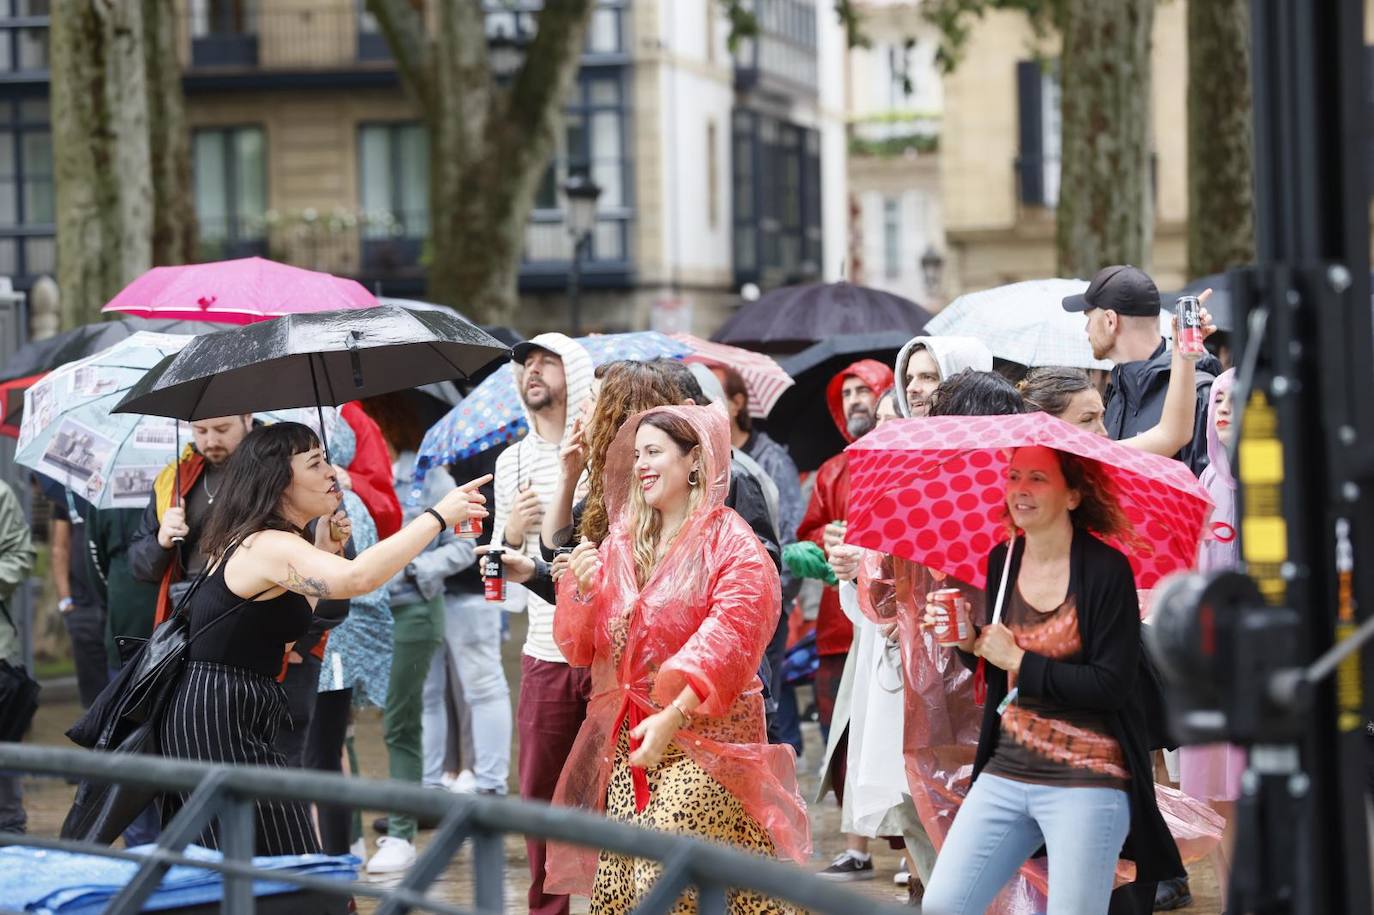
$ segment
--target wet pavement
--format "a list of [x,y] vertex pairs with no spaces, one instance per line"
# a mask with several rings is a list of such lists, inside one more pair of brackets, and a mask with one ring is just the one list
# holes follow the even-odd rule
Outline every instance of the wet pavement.
[[[24,783],[30,833],[56,836],[75,789],[60,781],[28,779]],[[850,885],[856,895],[855,913],[862,911],[862,898],[905,901],[905,889],[893,885],[892,878],[899,865],[898,853],[888,849],[885,843],[874,842],[875,878]],[[844,848],[844,839],[839,833],[839,811],[831,796],[822,803],[811,805],[811,819],[816,850],[810,869],[819,870]],[[381,735],[381,716],[374,710],[360,711],[356,724],[356,743],[364,776],[386,777],[386,757]],[[522,912],[529,883],[528,868],[523,837],[513,836],[506,839],[507,880],[506,887],[507,911]],[[80,711],[75,703],[46,704],[39,712],[29,742],[71,747],[63,733]],[[437,898],[461,904],[472,903],[471,852],[465,849],[450,865],[431,891]],[[1200,862],[1191,869],[1194,904],[1181,911],[1198,915],[1213,915],[1222,911],[1213,870],[1209,862]],[[813,797],[822,750],[818,726],[804,725],[805,752],[801,780],[804,796]],[[358,912],[371,913],[376,903],[359,896]],[[369,878],[369,882],[384,885],[399,883],[400,874],[386,878]],[[574,899],[572,912],[588,912],[586,900]],[[422,850],[432,832],[421,831],[417,844]],[[366,831],[374,851],[376,834],[368,826]],[[365,826],[374,817],[364,817]]]

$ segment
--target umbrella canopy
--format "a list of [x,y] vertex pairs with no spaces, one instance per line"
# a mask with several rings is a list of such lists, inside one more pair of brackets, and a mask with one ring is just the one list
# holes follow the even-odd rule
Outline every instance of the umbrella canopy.
[[[462,312],[444,305],[419,300],[393,297],[378,297],[379,304],[388,305],[396,305],[414,310],[438,311],[458,314],[466,320],[470,320]],[[513,347],[527,339],[508,325],[477,325],[485,332],[508,347]],[[494,362],[468,377],[462,389],[469,390],[495,371],[502,363]],[[448,405],[453,406],[459,401],[454,399]],[[432,395],[436,392],[424,391]]]
[[254,257],[201,264],[155,267],[128,284],[102,310],[106,312],[120,312],[141,317],[220,321],[233,324],[247,324],[293,313],[313,313],[377,307],[377,299],[356,281]]
[[783,394],[793,384],[793,380],[772,357],[740,348],[710,341],[685,333],[675,333],[670,336],[691,349],[685,361],[734,368],[742,377],[748,391],[750,416],[759,419],[766,417]]
[[80,326],[44,339],[32,341],[14,352],[0,369],[0,382],[51,371],[59,366],[91,356],[140,331],[179,335],[193,335],[226,329],[232,325],[212,321],[161,319],[126,318],[121,320],[108,320]]
[[181,335],[191,335],[226,328],[226,324],[204,321],[129,318],[85,325],[25,345],[9,357],[0,373],[0,435],[18,436],[23,413],[24,391],[49,371],[68,363],[91,356],[140,331]]
[[392,305],[367,309],[313,314],[294,314],[232,330],[198,337],[179,353],[160,362],[114,407],[116,412],[142,413],[188,420],[241,413],[317,405],[340,405],[349,401],[455,378],[462,378],[509,352],[504,346],[456,314],[433,311],[416,312]]
[[1068,295],[1080,294],[1089,286],[1086,281],[1071,279],[1041,279],[1016,283],[970,293],[958,297],[933,318],[927,328],[928,334],[970,336],[980,339],[996,357],[1026,366],[1062,366],[1110,370],[1114,363],[1093,358],[1082,315],[1065,312],[1061,301]]
[[[55,369],[37,382],[24,394],[27,404],[14,460],[59,484],[97,508],[125,508],[146,506],[156,475],[172,460],[180,440],[189,437],[189,432],[177,430],[174,420],[130,414],[112,414],[109,406],[143,376],[149,367],[183,348],[193,337],[139,332],[97,354]],[[293,420],[316,425],[313,410],[264,416],[268,421]]]
[[[507,361],[473,390],[463,401],[427,432],[418,453],[420,466],[447,465],[523,436],[529,429],[516,384],[513,364]],[[682,358],[691,351],[685,344],[657,332],[598,335],[575,338],[589,353],[594,366],[621,360],[648,360],[660,357]]]
[[770,291],[754,302],[745,304],[713,336],[711,340],[765,353],[784,354],[795,353],[832,336],[888,331],[904,333],[908,339],[922,332],[933,316],[917,304],[894,294],[841,281],[829,284],[819,283],[785,287]]
[[859,546],[905,557],[981,588],[985,582],[987,554],[997,542],[1006,539],[1005,507],[1006,477],[1012,448],[1040,445],[1097,462],[1114,487],[1117,498],[1140,542],[1137,546],[1113,543],[1129,557],[1139,589],[1148,590],[1166,574],[1191,568],[1195,563],[1203,525],[1213,505],[1200,483],[1183,463],[1126,447],[1040,412],[1013,416],[917,418],[889,421],[848,448],[850,484],[846,540]]
[[847,441],[835,425],[826,400],[826,387],[836,374],[854,362],[863,359],[874,359],[888,366],[893,365],[900,348],[912,337],[902,330],[876,333],[843,335],[827,339],[781,361],[781,368],[795,380],[795,384],[782,394],[767,419],[767,433],[787,447],[799,470],[813,470],[845,448]]

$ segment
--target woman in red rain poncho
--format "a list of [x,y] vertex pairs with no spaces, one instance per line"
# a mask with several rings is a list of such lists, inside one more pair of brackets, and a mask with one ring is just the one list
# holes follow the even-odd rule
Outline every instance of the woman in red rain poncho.
[[[586,719],[559,782],[553,803],[604,811],[610,817],[646,827],[693,834],[764,855],[804,860],[810,851],[809,824],[795,780],[795,760],[791,747],[767,744],[758,665],[780,615],[776,570],[749,526],[723,503],[728,487],[730,444],[725,413],[705,407],[662,407],[631,417],[617,435],[605,464],[605,499],[612,527],[602,545],[581,544],[560,582],[554,636],[571,665],[592,667],[593,695]],[[596,913],[628,912],[659,876],[657,863],[564,846],[548,857],[548,891],[589,895]],[[731,894],[731,912],[790,911],[776,901],[745,892]]]

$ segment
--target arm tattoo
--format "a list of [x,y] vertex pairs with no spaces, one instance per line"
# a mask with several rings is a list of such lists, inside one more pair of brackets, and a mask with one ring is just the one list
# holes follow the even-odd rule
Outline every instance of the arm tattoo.
[[302,576],[296,568],[288,562],[286,580],[276,582],[280,586],[292,592],[308,597],[327,599],[330,593],[329,587],[323,578]]

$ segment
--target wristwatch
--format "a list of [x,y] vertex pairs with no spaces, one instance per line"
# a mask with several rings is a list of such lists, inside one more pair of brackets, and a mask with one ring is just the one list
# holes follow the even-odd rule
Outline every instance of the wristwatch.
[[74,600],[70,597],[64,597],[58,601],[57,608],[60,613],[65,614],[71,611],[74,607]]

